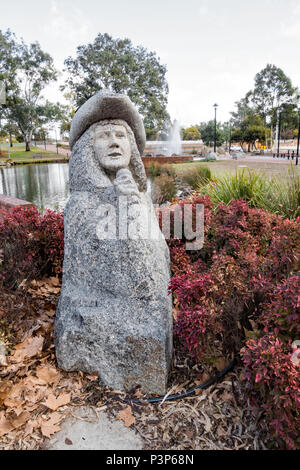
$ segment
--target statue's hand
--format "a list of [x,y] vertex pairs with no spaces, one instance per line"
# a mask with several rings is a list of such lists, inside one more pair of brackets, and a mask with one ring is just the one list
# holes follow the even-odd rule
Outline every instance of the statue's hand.
[[139,191],[136,183],[129,169],[119,169],[116,175],[116,177],[114,181],[114,185],[116,189],[118,195],[124,195],[126,196],[133,195],[140,197]]

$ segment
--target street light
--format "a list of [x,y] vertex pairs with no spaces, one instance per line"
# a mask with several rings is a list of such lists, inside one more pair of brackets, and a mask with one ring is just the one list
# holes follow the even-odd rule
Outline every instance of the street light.
[[231,131],[232,123],[232,119],[230,119],[229,122],[229,150],[228,150],[230,154],[231,146]]
[[300,108],[298,108],[298,133],[297,144],[296,161],[296,165],[298,165],[299,150],[300,138]]
[[214,104],[213,106],[215,109],[215,118],[214,133],[214,151],[216,154],[216,113],[218,105],[219,104]]
[[279,157],[280,143],[281,124],[281,120],[282,110],[280,107],[278,110],[279,115],[278,113],[278,135],[277,152],[277,157]]

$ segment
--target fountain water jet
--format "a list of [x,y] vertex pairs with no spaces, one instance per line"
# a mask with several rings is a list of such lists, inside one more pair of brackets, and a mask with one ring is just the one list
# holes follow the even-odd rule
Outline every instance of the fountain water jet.
[[172,156],[173,154],[178,155],[182,154],[181,153],[182,148],[180,131],[181,129],[179,122],[175,119],[171,127],[168,140],[168,147],[167,156]]

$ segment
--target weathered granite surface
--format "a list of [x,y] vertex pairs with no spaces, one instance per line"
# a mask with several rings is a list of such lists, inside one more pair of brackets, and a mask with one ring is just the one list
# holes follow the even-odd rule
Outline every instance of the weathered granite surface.
[[[159,229],[150,198],[145,194],[146,184],[145,171],[135,142],[134,135],[126,123],[119,121],[104,121],[102,130],[126,128],[130,143],[131,153],[128,167],[123,164],[126,159],[125,144],[121,143],[122,167],[118,168],[118,155],[112,158],[113,172],[103,168],[100,163],[106,165],[105,150],[101,157],[101,127],[97,129],[98,124],[92,124],[74,144],[70,164],[70,181],[71,195],[65,210],[65,250],[62,287],[55,324],[55,342],[58,365],[65,370],[80,370],[91,373],[97,371],[101,382],[115,389],[129,390],[139,385],[145,393],[165,394],[167,379],[172,353],[172,298],[167,294],[170,275],[168,247]],[[124,201],[127,208],[128,217],[124,219]],[[116,150],[118,145],[115,140],[112,148]],[[129,233],[129,237],[124,236],[124,231]],[[150,222],[151,233],[147,230]]]

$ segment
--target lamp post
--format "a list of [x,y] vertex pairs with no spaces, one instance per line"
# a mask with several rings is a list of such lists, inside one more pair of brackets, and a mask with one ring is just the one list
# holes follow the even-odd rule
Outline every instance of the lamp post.
[[280,145],[280,141],[281,125],[281,117],[282,111],[279,107],[278,120],[278,135],[277,152],[277,156],[279,156]]
[[298,133],[297,144],[296,161],[296,165],[298,165],[299,150],[300,138],[300,106],[298,109]]
[[230,118],[229,123],[229,150],[228,150],[230,154],[231,146],[231,133],[232,121]]
[[216,123],[217,125],[216,118],[216,113],[218,105],[216,104],[213,105],[213,106],[215,110],[215,115],[214,130],[214,153],[216,153]]

